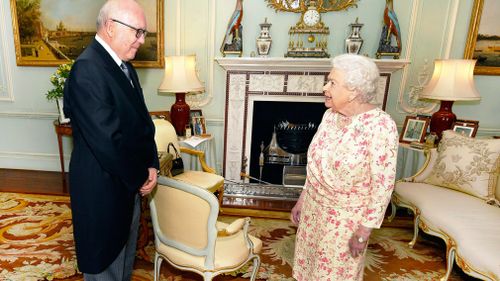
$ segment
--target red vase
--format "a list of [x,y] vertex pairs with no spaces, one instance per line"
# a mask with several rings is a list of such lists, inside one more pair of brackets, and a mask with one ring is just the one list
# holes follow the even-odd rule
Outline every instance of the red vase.
[[454,101],[446,101],[441,101],[440,109],[433,114],[431,118],[430,125],[430,131],[437,133],[437,141],[439,142],[442,137],[442,132],[446,130],[451,129],[452,125],[456,120],[456,115],[452,112],[452,108]]
[[178,136],[185,136],[185,130],[186,124],[189,124],[190,107],[185,101],[185,93],[181,92],[182,93],[176,93],[176,101],[171,107],[170,116],[172,123],[175,129]]

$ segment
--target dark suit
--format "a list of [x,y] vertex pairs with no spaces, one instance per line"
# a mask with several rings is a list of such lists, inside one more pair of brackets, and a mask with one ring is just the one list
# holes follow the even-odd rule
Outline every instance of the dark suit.
[[148,167],[159,168],[156,146],[154,142],[154,126],[146,107],[137,74],[131,64],[127,63],[134,86],[132,86],[120,68],[103,47],[95,39],[75,61],[65,86],[64,99],[64,112],[71,119],[74,145],[69,170],[71,203],[76,250],[79,269],[86,273],[99,273],[111,263],[126,243],[129,233],[135,196],[148,177]]

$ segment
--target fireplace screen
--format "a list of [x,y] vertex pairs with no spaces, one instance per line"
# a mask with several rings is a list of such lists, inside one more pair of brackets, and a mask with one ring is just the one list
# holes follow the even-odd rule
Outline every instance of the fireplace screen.
[[305,180],[307,159],[307,150],[326,109],[323,103],[309,102],[255,101],[252,116],[252,134],[250,146],[250,176],[254,178],[251,182],[263,182],[288,186],[302,186]]

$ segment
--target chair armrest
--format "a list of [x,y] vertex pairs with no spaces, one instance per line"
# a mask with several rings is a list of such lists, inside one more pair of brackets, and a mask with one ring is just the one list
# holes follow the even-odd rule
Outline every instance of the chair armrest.
[[420,182],[427,178],[432,171],[437,158],[438,153],[436,148],[428,148],[424,149],[424,154],[426,158],[424,163],[422,166],[414,175],[407,178],[402,179],[403,182]]
[[185,153],[198,156],[198,158],[202,167],[203,171],[206,172],[215,174],[215,172],[216,172],[214,168],[210,167],[206,164],[205,157],[205,153],[202,151],[188,148],[184,147],[180,147],[180,151],[183,153]]
[[245,218],[241,218],[234,221],[223,229],[218,230],[218,232],[217,236],[220,237],[229,236],[234,234],[238,232],[244,228],[246,222],[247,222]]

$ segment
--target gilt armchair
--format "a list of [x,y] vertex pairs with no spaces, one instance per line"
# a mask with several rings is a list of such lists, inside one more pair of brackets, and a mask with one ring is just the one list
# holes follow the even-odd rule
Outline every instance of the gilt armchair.
[[154,281],[159,280],[162,261],[165,260],[174,267],[183,270],[191,271],[201,275],[207,281],[222,273],[234,271],[242,267],[249,261],[253,259],[253,268],[250,280],[255,280],[260,264],[260,259],[258,255],[262,247],[262,240],[248,234],[250,218],[238,219],[229,225],[218,221],[219,205],[215,196],[210,192],[188,183],[161,176],[158,180],[158,185],[150,197],[150,204],[151,216],[155,238]]
[[[155,137],[155,141],[157,145],[157,148],[160,153],[168,153],[167,148],[169,143],[172,142],[176,149],[182,153],[186,153],[197,156],[203,171],[186,170],[182,173],[173,177],[174,179],[189,183],[217,194],[219,204],[222,204],[224,189],[224,179],[222,176],[215,174],[215,169],[207,165],[205,161],[205,153],[202,151],[192,149],[180,146],[178,140],[175,129],[169,121],[160,118],[152,120],[156,128]],[[171,176],[167,173],[161,171],[161,175],[166,176]],[[171,151],[169,152],[172,154],[175,152]]]

